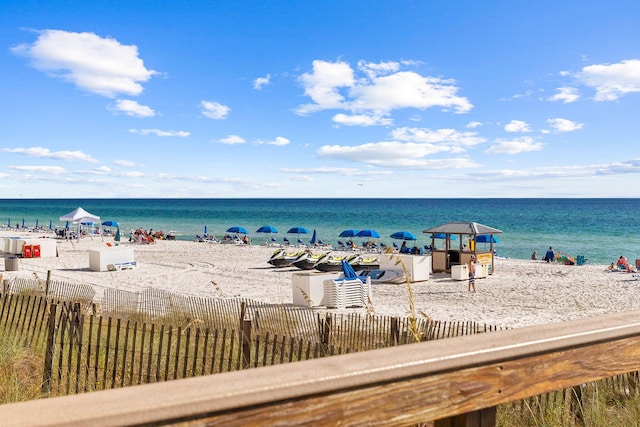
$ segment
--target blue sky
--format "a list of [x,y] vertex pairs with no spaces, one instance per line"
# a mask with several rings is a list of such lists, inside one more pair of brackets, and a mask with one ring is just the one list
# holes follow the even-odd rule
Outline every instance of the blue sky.
[[640,197],[640,2],[632,1],[366,1],[54,1],[4,1],[0,6],[0,100],[0,193],[4,198],[87,197]]

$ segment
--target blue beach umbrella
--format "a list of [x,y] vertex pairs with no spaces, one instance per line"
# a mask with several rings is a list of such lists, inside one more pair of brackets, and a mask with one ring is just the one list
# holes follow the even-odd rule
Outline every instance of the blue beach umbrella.
[[[435,239],[446,239],[446,236],[448,236],[444,233],[436,233],[431,236]],[[450,240],[456,240],[456,239],[455,235],[450,235]]]
[[39,221],[40,220],[36,219],[35,227],[33,228],[37,229],[39,225]]
[[312,239],[311,238],[310,243],[311,245],[315,245],[316,243],[316,229],[313,230]]
[[477,235],[475,238],[476,243],[488,243],[490,242],[495,243],[499,243],[499,239],[494,236],[490,235]]
[[69,221],[66,221],[66,223],[65,228],[68,229],[69,227]]
[[346,229],[348,230],[343,230],[339,235],[338,237],[342,237],[345,238],[350,237],[354,237],[358,234],[358,230],[352,229]]
[[115,235],[114,240],[118,242],[121,240],[120,228],[118,227]]
[[243,234],[247,234],[247,230],[243,227],[239,226],[234,226],[229,228],[225,231],[228,233]]
[[111,220],[107,220],[107,221],[102,222],[102,226],[107,226],[111,227],[111,226],[115,227],[119,227],[119,223],[115,221]]
[[22,228],[26,227],[25,226],[25,221],[23,217],[22,222]]
[[379,238],[380,238],[380,234],[377,231],[369,229],[364,229],[357,233],[357,237]]
[[293,227],[288,230],[287,233],[292,234],[309,234],[309,230],[304,227],[297,226],[299,227]]
[[53,229],[52,220],[50,220],[49,225],[49,230],[52,230]]
[[207,227],[205,224],[204,229],[203,231],[206,236],[208,229],[207,231]]
[[268,225],[264,225],[266,226],[262,226],[255,231],[258,233],[268,233],[266,234],[274,233],[278,233],[277,229],[275,227]]
[[11,220],[9,217],[8,220],[7,226],[10,228],[11,226]]
[[394,239],[405,240],[417,240],[416,236],[410,232],[406,231],[399,231],[390,235],[390,237]]

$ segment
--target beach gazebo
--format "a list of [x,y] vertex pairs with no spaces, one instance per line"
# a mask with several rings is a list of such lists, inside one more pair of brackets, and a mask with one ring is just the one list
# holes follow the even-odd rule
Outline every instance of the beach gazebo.
[[[466,264],[473,254],[479,264],[490,265],[489,273],[492,274],[494,270],[494,264],[493,235],[502,233],[502,231],[495,228],[474,222],[451,222],[424,230],[423,233],[432,235],[432,266],[433,272],[451,272],[451,265],[459,265]],[[476,244],[476,237],[480,235],[486,235],[490,236],[488,240],[490,245],[488,250],[479,250]],[[444,248],[435,249],[435,241],[436,235],[444,235],[444,240],[445,244]],[[455,240],[455,236],[458,237],[457,247],[452,246],[452,240]],[[464,243],[465,235],[468,242],[468,246]]]

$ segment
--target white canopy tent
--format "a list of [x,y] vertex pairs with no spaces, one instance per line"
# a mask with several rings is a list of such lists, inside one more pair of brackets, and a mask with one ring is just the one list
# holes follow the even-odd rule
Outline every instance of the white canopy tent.
[[60,217],[60,221],[69,221],[73,223],[77,223],[78,227],[78,239],[80,236],[82,222],[83,223],[97,222],[99,227],[101,227],[99,220],[101,220],[99,216],[92,214],[88,212],[81,207],[79,207],[74,210]]

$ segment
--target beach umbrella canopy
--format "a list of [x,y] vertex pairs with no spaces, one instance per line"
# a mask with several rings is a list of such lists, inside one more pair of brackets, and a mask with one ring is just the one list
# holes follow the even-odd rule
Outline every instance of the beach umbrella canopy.
[[339,235],[339,237],[345,237],[343,238],[350,237],[354,237],[358,234],[358,230],[352,229],[346,229],[348,230],[343,230]]
[[312,239],[311,238],[310,243],[311,245],[315,245],[316,243],[316,238],[317,236],[316,229],[313,230]]
[[111,220],[108,220],[101,223],[103,224],[101,225],[106,226],[110,226],[119,227],[119,223],[115,221]]
[[278,233],[277,229],[275,227],[268,225],[264,225],[266,226],[262,226],[255,231],[258,233]]
[[247,234],[247,230],[243,227],[238,226],[234,226],[227,229],[226,232],[230,233],[234,233]]
[[39,219],[36,219],[35,228],[37,229],[39,225]]
[[490,242],[495,243],[499,243],[499,239],[494,236],[490,235],[478,235],[474,238],[477,243],[488,243]]
[[380,234],[377,231],[369,229],[364,229],[357,233],[356,237],[363,237],[376,238],[380,238]]
[[297,226],[299,227],[293,227],[288,230],[287,233],[292,234],[309,234],[309,230],[304,227]]
[[[435,239],[446,239],[446,234],[444,233],[436,233],[431,236]],[[450,239],[452,240],[456,240],[456,239],[455,235],[450,235]]]
[[405,240],[417,240],[416,236],[410,232],[406,231],[399,231],[390,235],[390,237],[394,239]]
[[114,239],[114,240],[119,242],[121,238],[120,230],[118,226]]

